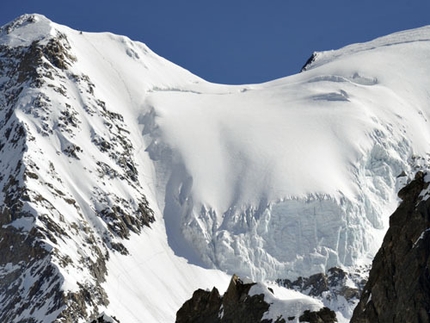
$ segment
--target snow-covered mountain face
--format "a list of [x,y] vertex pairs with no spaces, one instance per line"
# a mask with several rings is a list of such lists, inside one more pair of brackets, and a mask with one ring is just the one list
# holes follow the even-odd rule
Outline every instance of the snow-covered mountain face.
[[29,317],[48,322],[58,317],[71,322],[93,318],[106,309],[126,322],[153,321],[172,321],[174,314],[194,289],[227,284],[229,278],[220,271],[251,277],[256,280],[309,276],[334,266],[353,267],[368,263],[376,252],[387,227],[388,217],[397,205],[396,190],[410,178],[413,170],[428,167],[430,148],[428,120],[430,116],[430,27],[416,29],[330,52],[316,53],[304,73],[262,84],[235,86],[211,84],[154,54],[144,44],[107,33],[97,34],[76,31],[56,24],[39,15],[25,15],[0,29],[0,170],[1,204],[0,308],[3,321],[17,321]]
[[1,210],[0,249],[0,322],[54,322],[86,322],[97,317],[104,311],[113,313],[124,322],[166,322],[174,320],[175,313],[194,288],[228,284],[228,277],[220,271],[209,271],[199,267],[188,265],[186,260],[175,255],[168,245],[162,215],[156,200],[157,194],[153,163],[145,151],[147,145],[141,121],[146,112],[143,100],[145,93],[156,86],[175,86],[200,79],[155,55],[144,45],[110,34],[86,34],[57,25],[40,15],[25,15],[0,29],[0,130]]
[[178,254],[188,257],[181,246],[187,243],[195,250],[197,259],[202,259],[205,264],[258,279],[296,276],[322,272],[333,266],[354,266],[360,263],[368,263],[378,248],[387,226],[387,220],[397,204],[396,191],[414,168],[426,167],[428,163],[430,96],[429,71],[430,27],[384,37],[368,43],[353,45],[337,51],[315,54],[315,60],[303,73],[264,84],[222,88],[202,83],[191,87],[159,88],[148,95],[145,101],[152,109],[145,119],[149,135],[154,140],[147,149],[165,183],[163,210],[170,244]]
[[[76,322],[84,311],[97,312],[97,307],[108,303],[107,296],[100,285],[105,280],[106,262],[113,251],[123,254],[128,252],[120,240],[129,237],[131,232],[137,233],[154,221],[153,211],[148,206],[136,167],[130,133],[121,114],[110,111],[103,102],[94,96],[93,85],[87,76],[72,67],[77,61],[66,35],[53,28],[45,18],[37,16],[24,16],[1,30],[1,93],[1,178],[2,268],[2,321],[18,321],[26,319],[37,309],[48,321],[59,316]],[[76,308],[76,315],[62,311],[66,305]],[[80,303],[76,301],[88,294],[93,295],[88,302]]]

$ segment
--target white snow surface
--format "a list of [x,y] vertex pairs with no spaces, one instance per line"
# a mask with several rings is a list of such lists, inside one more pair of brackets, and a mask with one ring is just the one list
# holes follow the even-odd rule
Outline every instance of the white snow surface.
[[269,311],[265,313],[262,319],[272,320],[273,322],[282,317],[287,321],[293,323],[299,323],[299,318],[306,310],[313,311],[318,311],[323,305],[320,301],[295,291],[286,289],[275,284],[265,283],[257,283],[251,287],[249,294],[250,296],[257,295],[264,295],[264,301],[270,305]]
[[[30,112],[32,92],[21,94],[18,116],[36,140],[28,143],[27,156],[40,162],[40,176],[49,172],[46,160],[52,161],[61,177],[58,188],[70,195],[95,232],[105,231],[105,225],[94,219],[94,213],[100,206],[90,198],[96,188],[105,189],[130,201],[145,193],[157,221],[139,235],[133,234],[124,244],[130,252],[129,257],[113,253],[110,257],[105,287],[110,301],[106,314],[115,316],[123,322],[173,322],[177,310],[196,288],[218,288],[222,293],[233,273],[259,280],[305,276],[324,271],[332,266],[351,267],[369,263],[379,247],[388,224],[388,217],[398,204],[396,191],[416,170],[427,167],[430,150],[430,26],[394,34],[367,43],[352,45],[335,51],[321,52],[306,72],[262,84],[236,86],[211,84],[156,55],[142,43],[108,33],[82,33],[54,23],[40,15],[33,15],[33,23],[23,23],[0,33],[0,43],[9,46],[23,46],[35,39],[48,39],[60,32],[66,36],[76,61],[69,68],[70,73],[87,75],[92,84],[95,97],[105,102],[107,110],[122,114],[133,147],[141,188],[131,188],[118,179],[102,183],[92,161],[102,156],[91,143],[94,133],[110,138],[103,122],[84,113],[90,101],[78,83],[70,79],[53,85],[63,87],[67,95],[63,97],[55,94],[53,88],[42,89],[49,96],[58,98],[57,106],[72,105],[80,122],[78,130],[71,138],[57,132],[52,136],[43,136],[41,121]],[[43,195],[71,221],[80,221],[73,209],[39,182],[28,179],[28,186]],[[72,143],[81,147],[80,160],[72,162],[57,152]],[[86,272],[70,270],[64,273],[64,289],[74,290],[76,279]],[[62,245],[64,252],[79,255],[82,241],[76,236],[76,245]],[[32,226],[31,219],[22,219],[12,225],[25,230]],[[307,303],[287,301],[290,311]],[[403,171],[407,176],[396,179]]]

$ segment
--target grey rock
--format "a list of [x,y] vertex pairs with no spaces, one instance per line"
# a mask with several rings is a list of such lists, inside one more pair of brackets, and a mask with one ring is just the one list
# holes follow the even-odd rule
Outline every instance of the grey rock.
[[226,293],[221,297],[217,289],[213,287],[212,291],[205,291],[200,289],[194,292],[193,297],[185,303],[177,313],[176,319],[176,323],[194,323],[229,322],[233,323],[246,322],[261,322],[263,314],[269,309],[269,304],[265,302],[263,294],[251,296],[247,294],[254,283],[248,284],[243,283],[238,276],[233,275]]
[[374,259],[368,282],[365,287],[359,303],[354,311],[351,323],[371,323],[430,322],[430,275],[429,271],[430,263],[430,200],[423,199],[423,195],[429,184],[425,180],[425,173],[418,172],[413,181],[402,189],[398,195],[403,200],[397,209],[390,218],[390,227],[385,236],[381,247]]

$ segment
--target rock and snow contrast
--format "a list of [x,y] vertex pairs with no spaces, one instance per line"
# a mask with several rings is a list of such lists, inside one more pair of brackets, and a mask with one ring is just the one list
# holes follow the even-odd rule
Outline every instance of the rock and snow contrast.
[[320,323],[332,323],[337,322],[335,312],[315,301],[315,299],[303,295],[294,291],[279,287],[278,285],[272,285],[268,286],[264,284],[241,280],[237,275],[233,275],[230,284],[223,296],[221,297],[218,290],[214,287],[211,291],[198,290],[193,293],[193,297],[185,303],[177,313],[177,323],[198,322],[212,323],[243,322],[266,322],[285,323],[286,321]]
[[413,181],[399,191],[399,196],[402,200],[400,205],[390,218],[390,226],[380,249],[374,259],[368,282],[363,291],[361,299],[354,311],[351,323],[415,322],[430,322],[430,275],[429,271],[430,263],[430,211],[429,188],[430,178],[429,173],[417,172]]
[[[428,168],[430,153],[430,27],[397,33],[366,43],[353,45],[334,51],[315,53],[301,73],[267,83],[237,86],[212,84],[159,57],[143,44],[114,34],[80,32],[54,23],[40,15],[24,15],[0,29],[0,322],[86,322],[104,317],[106,321],[135,322],[173,322],[180,307],[199,288],[226,290],[232,273],[256,281],[295,280],[339,268],[351,274],[371,264],[388,226],[388,218],[398,205],[397,191],[413,178],[415,171]],[[340,323],[349,321],[354,303],[344,299],[333,305]],[[304,311],[327,305],[323,298],[294,304],[293,296],[287,303]],[[292,295],[296,293],[281,291],[279,295]],[[298,315],[290,322],[299,322]]]

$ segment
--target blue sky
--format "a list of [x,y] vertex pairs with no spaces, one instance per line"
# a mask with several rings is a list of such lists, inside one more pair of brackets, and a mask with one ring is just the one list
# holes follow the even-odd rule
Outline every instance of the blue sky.
[[3,2],[0,9],[0,26],[24,13],[41,13],[56,22],[82,31],[108,31],[126,36],[146,43],[153,51],[209,81],[229,84],[258,83],[297,73],[313,51],[336,49],[352,43],[365,41],[397,31],[418,27],[430,24],[430,0],[395,0],[361,1],[339,0],[328,1],[316,0],[222,0],[216,1],[192,0],[88,1],[15,0]]

